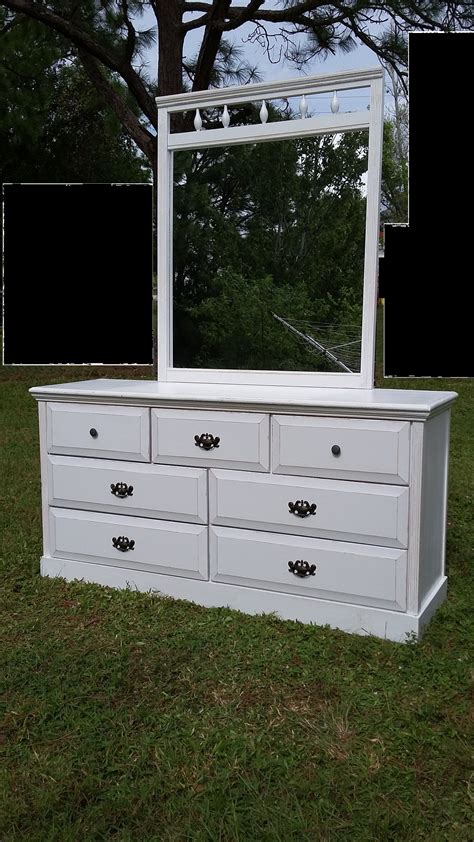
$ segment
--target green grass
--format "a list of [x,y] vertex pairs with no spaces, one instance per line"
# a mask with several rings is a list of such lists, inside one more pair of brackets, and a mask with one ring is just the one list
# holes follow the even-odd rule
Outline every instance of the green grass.
[[388,387],[454,389],[461,394],[453,410],[448,531],[449,595],[420,644],[402,645],[266,617],[251,617],[225,609],[204,609],[185,602],[38,577],[41,548],[39,463],[36,404],[26,391],[30,385],[99,376],[150,377],[150,369],[68,369],[3,368],[0,388],[2,449],[1,491],[3,499],[1,599],[3,720],[0,727],[1,769],[0,839],[34,842],[89,840],[151,841],[206,840],[310,842],[471,840],[469,652],[473,637],[469,578],[471,574],[474,383],[463,381],[388,381]]

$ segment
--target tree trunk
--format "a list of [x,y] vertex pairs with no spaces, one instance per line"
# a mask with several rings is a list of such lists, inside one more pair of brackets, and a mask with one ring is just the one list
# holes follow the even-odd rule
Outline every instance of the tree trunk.
[[184,35],[182,31],[182,20],[183,10],[180,0],[156,0],[158,25],[158,81],[159,95],[163,96],[182,92],[182,67]]

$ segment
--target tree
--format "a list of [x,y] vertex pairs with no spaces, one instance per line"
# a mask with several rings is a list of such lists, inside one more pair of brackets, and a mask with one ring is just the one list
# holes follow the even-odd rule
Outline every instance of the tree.
[[408,222],[408,104],[402,88],[395,74],[389,71],[393,104],[389,118],[385,121],[384,131],[382,183],[382,211],[381,216],[382,222],[399,223]]
[[[38,181],[42,182],[81,181],[148,181],[150,176],[148,161],[137,149],[135,145],[85,74],[81,64],[74,56],[64,57],[65,46],[54,32],[28,18],[24,18],[3,33],[0,63],[0,90],[6,106],[0,113],[0,182]],[[0,8],[0,26],[5,23],[5,10]],[[124,84],[113,81],[117,87]]]
[[[367,44],[384,63],[393,68],[402,80],[406,74],[406,34],[409,29],[438,30],[469,29],[474,26],[474,8],[472,3],[441,3],[436,0],[409,0],[405,2],[360,2],[356,0],[328,3],[317,0],[281,0],[271,7],[263,0],[125,0],[0,0],[0,4],[9,12],[0,37],[26,16],[58,34],[81,62],[88,78],[136,144],[155,167],[156,123],[155,96],[179,93],[187,83],[195,90],[205,89],[215,82],[220,60],[235,61],[229,75],[252,78],[256,70],[240,63],[230,39],[245,24],[252,24],[254,28],[248,39],[260,45],[272,62],[284,57],[299,68],[316,57],[339,51],[349,51],[358,43]],[[158,78],[153,80],[148,77],[143,61],[143,50],[156,39],[158,48]],[[202,30],[202,40],[197,56],[189,62],[184,59],[185,37],[193,30]],[[157,26],[140,32],[138,22],[145,11],[153,12]],[[113,84],[120,78],[128,91]],[[383,34],[373,34],[380,26]]]
[[[321,371],[327,367],[323,358],[311,359],[307,350],[273,318],[273,312],[292,322],[306,320],[325,327],[330,324],[349,341],[360,333],[364,258],[365,222],[364,174],[367,169],[367,132],[351,132],[344,134],[179,152],[174,155],[174,356],[176,365],[231,368],[310,369],[316,364]],[[284,174],[284,178],[275,178],[275,172]],[[282,120],[283,113],[270,115]]]
[[383,161],[381,202],[382,204],[381,221],[385,223],[408,223],[408,110],[406,104],[395,116],[385,122],[384,127]]

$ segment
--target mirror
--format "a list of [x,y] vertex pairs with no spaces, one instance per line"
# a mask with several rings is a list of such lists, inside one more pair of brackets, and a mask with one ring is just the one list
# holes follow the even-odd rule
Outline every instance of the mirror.
[[359,372],[362,328],[368,131],[352,131],[295,139],[175,151],[173,155],[173,309],[174,367],[182,368],[326,372]]

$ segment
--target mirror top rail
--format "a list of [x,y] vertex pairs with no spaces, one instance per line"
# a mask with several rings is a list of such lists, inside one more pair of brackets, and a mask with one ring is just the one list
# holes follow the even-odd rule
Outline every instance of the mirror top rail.
[[370,86],[372,82],[383,79],[384,73],[383,67],[379,66],[373,68],[302,77],[288,80],[282,80],[245,85],[240,85],[180,93],[156,98],[156,105],[159,110],[165,109],[169,112],[183,112],[195,108],[209,108],[219,105],[233,105],[249,103],[264,99],[283,99],[309,93],[316,94],[339,90],[365,88]]

